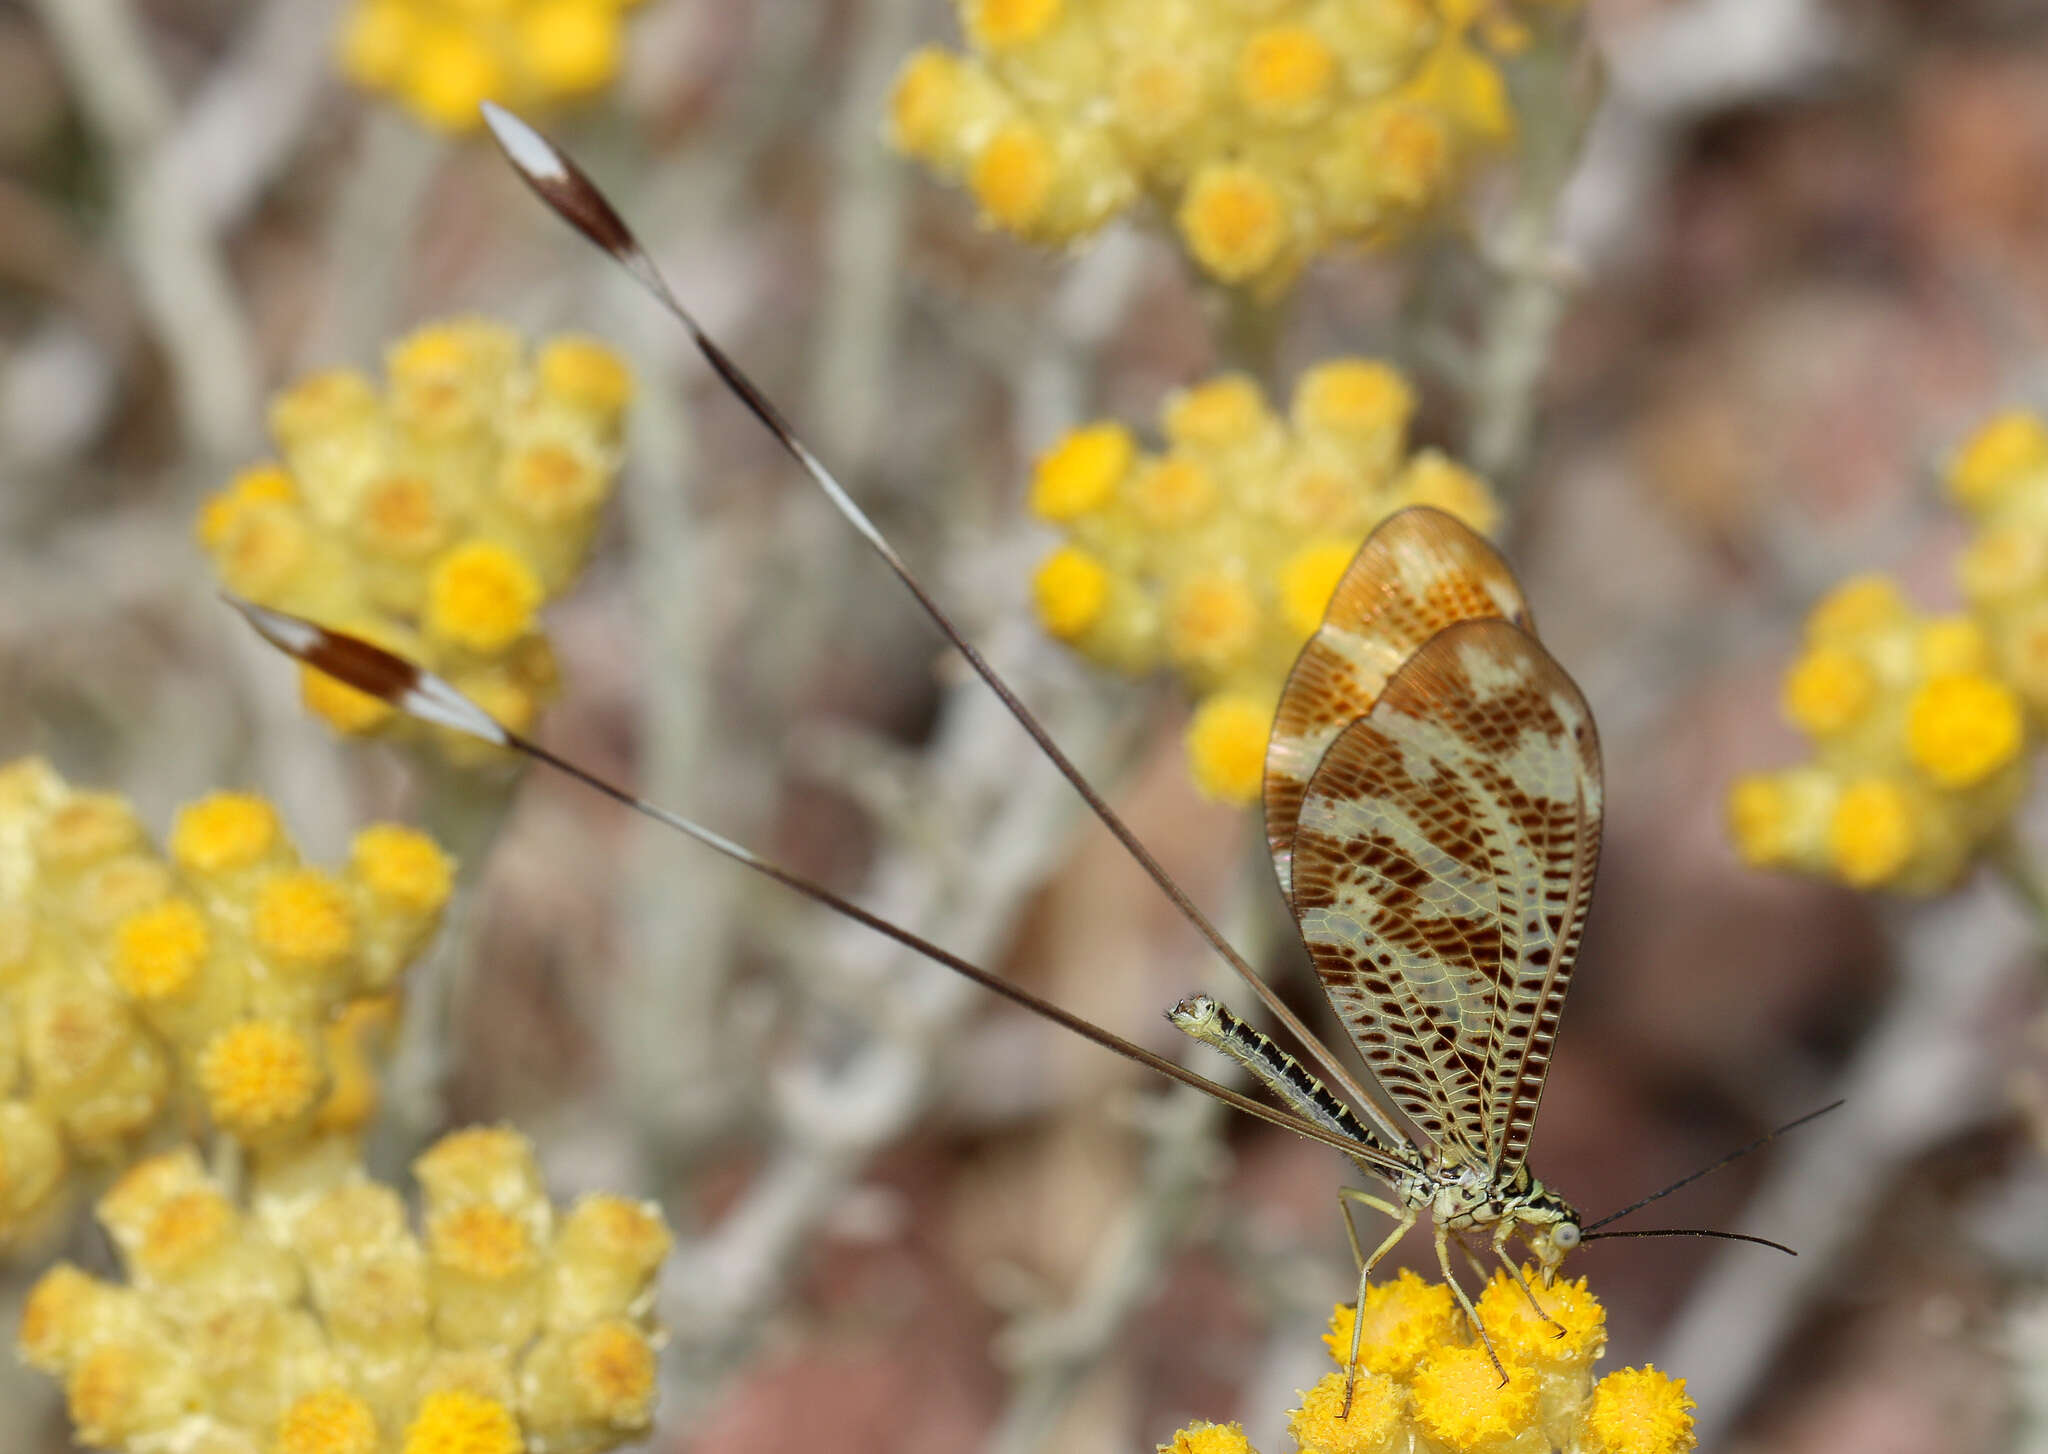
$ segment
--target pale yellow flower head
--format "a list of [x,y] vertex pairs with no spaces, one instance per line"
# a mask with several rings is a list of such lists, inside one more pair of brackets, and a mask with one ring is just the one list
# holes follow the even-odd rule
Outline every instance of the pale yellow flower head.
[[1975,852],[2002,830],[2024,790],[2034,729],[2025,684],[2030,621],[1979,605],[1978,615],[1928,615],[1916,609],[1889,577],[1872,574],[1846,580],[1816,603],[1806,620],[1806,647],[1789,665],[1780,688],[1784,716],[1813,741],[1812,762],[1785,772],[1747,775],[1732,786],[1727,816],[1738,853],[1751,865],[1813,873],[1859,888],[1923,894],[1953,886]]
[[[545,341],[530,360],[516,331],[470,317],[423,326],[388,349],[384,387],[348,369],[312,375],[278,394],[269,415],[281,460],[247,471],[203,506],[196,532],[230,588],[264,605],[304,616],[370,641],[444,675],[515,730],[524,731],[559,687],[539,615],[579,574],[620,463],[620,434],[634,381],[622,359],[593,339],[569,334]],[[340,732],[429,739],[463,762],[490,750],[398,717],[386,704],[309,670],[301,674],[307,707]],[[584,0],[558,0],[557,8],[580,9]]]
[[[9,992],[0,996],[0,1243],[31,1229],[60,1204],[68,1172],[78,1161],[120,1165],[174,1116],[231,1135],[266,1155],[298,1143],[323,1127],[361,1125],[376,1105],[376,1058],[367,1031],[393,1014],[385,991],[431,941],[450,888],[450,862],[424,835],[388,824],[364,831],[347,866],[329,872],[303,863],[274,806],[256,794],[220,791],[176,812],[166,854],[157,853],[129,805],[114,795],[75,791],[40,760],[26,759],[0,768],[0,982]],[[330,1103],[347,1090],[346,1115]]]
[[[1605,1311],[1583,1280],[1533,1290],[1563,1331],[1534,1312],[1522,1287],[1498,1273],[1476,1306],[1500,1364],[1477,1339],[1452,1290],[1407,1272],[1368,1287],[1356,1380],[1346,1374],[1355,1320],[1348,1305],[1335,1308],[1325,1340],[1335,1367],[1301,1395],[1286,1427],[1302,1454],[1414,1454],[1418,1451],[1454,1451],[1458,1454],[1545,1454],[1554,1450],[1584,1450],[1599,1454],[1684,1454],[1693,1448],[1691,1409],[1682,1382],[1652,1370],[1625,1370],[1596,1381],[1593,1368],[1605,1342]],[[1240,1426],[1196,1422],[1159,1447],[1163,1454],[1245,1454],[1252,1447]]]
[[[189,1146],[138,1164],[101,1198],[97,1212],[121,1258],[127,1281],[105,1282],[62,1263],[37,1282],[25,1306],[18,1342],[26,1362],[62,1381],[78,1437],[121,1454],[187,1449],[299,1454],[514,1454],[549,1449],[597,1454],[652,1430],[660,1329],[651,1316],[653,1281],[669,1235],[652,1207],[613,1196],[587,1198],[554,1232],[556,1221],[523,1139],[492,1131],[422,1159],[440,1170],[427,1188],[424,1235],[411,1228],[398,1193],[372,1181],[352,1154],[326,1155],[286,1166],[257,1161],[239,1200],[214,1181]],[[491,1163],[515,1169],[517,1216],[489,1199],[507,1187],[465,1178]],[[530,1289],[530,1315],[507,1319],[514,1286]]]
[[1059,247],[1086,237],[1136,202],[1149,201],[1172,225],[1196,266],[1218,281],[1270,296],[1289,284],[1308,260],[1337,248],[1390,246],[1453,202],[1477,164],[1511,138],[1514,120],[1496,58],[1527,46],[1532,27],[1449,0],[1388,0],[1370,5],[1330,5],[1298,0],[1229,5],[1160,0],[1137,11],[1105,0],[959,0],[964,52],[926,47],[906,60],[889,103],[887,133],[893,145],[972,193],[986,222],[1035,243]]
[[1406,431],[1416,403],[1412,388],[1400,372],[1381,360],[1338,357],[1304,372],[1285,411],[1270,406],[1255,383],[1241,374],[1223,374],[1174,393],[1160,412],[1164,449],[1149,451],[1121,424],[1101,420],[1071,430],[1040,452],[1029,489],[1029,508],[1062,537],[1031,578],[1032,604],[1045,631],[1098,665],[1131,676],[1169,667],[1197,698],[1185,740],[1194,783],[1205,796],[1233,803],[1252,803],[1261,789],[1266,733],[1288,669],[1320,621],[1340,579],[1370,530],[1397,509],[1431,504],[1484,531],[1497,523],[1499,508],[1487,483],[1431,449],[1410,454]]
[[353,0],[336,37],[337,63],[344,76],[358,87],[390,99],[432,129],[463,134],[480,126],[479,104],[487,99],[523,112],[543,110],[602,91],[619,77],[624,55],[624,16],[631,0]]

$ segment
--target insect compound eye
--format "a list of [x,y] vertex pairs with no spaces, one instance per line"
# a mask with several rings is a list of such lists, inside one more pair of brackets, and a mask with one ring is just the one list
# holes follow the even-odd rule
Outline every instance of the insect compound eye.
[[1581,1242],[1581,1230],[1575,1222],[1563,1221],[1553,1227],[1550,1234],[1553,1244],[1561,1250],[1569,1250],[1576,1247]]

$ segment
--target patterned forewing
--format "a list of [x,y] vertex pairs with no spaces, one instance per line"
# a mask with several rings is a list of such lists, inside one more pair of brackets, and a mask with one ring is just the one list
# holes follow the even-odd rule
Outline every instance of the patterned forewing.
[[1305,792],[1294,846],[1294,908],[1307,947],[1344,1027],[1390,1096],[1448,1158],[1503,1171],[1523,1160],[1591,892],[1601,824],[1601,771],[1593,719],[1576,687],[1531,635],[1504,620],[1475,620],[1453,625],[1430,639],[1390,681],[1371,712],[1333,742]]
[[1413,507],[1390,516],[1370,536],[1347,569],[1327,606],[1323,623],[1298,656],[1280,700],[1266,756],[1264,802],[1268,841],[1283,896],[1292,897],[1292,849],[1303,793],[1331,743],[1350,724],[1367,713],[1392,674],[1440,629],[1461,620],[1499,616],[1529,627],[1528,610],[1512,574],[1493,548],[1456,518],[1430,507]]

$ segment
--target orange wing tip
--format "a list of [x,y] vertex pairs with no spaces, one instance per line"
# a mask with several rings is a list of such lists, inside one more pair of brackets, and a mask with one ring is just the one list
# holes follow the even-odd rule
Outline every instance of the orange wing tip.
[[302,663],[409,716],[505,748],[517,748],[517,739],[488,713],[443,678],[366,641],[230,594],[225,597],[266,641]]

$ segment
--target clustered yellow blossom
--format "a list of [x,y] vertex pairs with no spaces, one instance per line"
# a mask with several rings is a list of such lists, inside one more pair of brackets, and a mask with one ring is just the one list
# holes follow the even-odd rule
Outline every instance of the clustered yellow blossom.
[[[524,730],[558,686],[555,660],[537,613],[577,577],[618,468],[621,424],[634,384],[625,363],[593,339],[553,337],[529,361],[517,332],[486,320],[466,319],[424,326],[388,351],[384,390],[354,370],[338,369],[304,378],[271,401],[270,424],[281,461],[253,466],[205,503],[196,530],[227,588],[254,601],[354,633],[438,671],[514,730]],[[384,704],[308,669],[301,684],[308,707],[344,733],[416,732]],[[466,738],[436,732],[457,757],[478,751]]]
[[1219,5],[1215,0],[957,0],[968,52],[922,48],[902,67],[891,102],[889,134],[896,148],[972,191],[986,221],[1033,242],[1060,245],[1085,237],[1142,198],[1170,214],[1186,249],[1209,277],[1269,294],[1285,286],[1310,258],[1339,244],[1385,245],[1453,195],[1474,159],[1506,142],[1515,128],[1503,77],[1487,46],[1510,50],[1527,43],[1528,31],[1506,4],[1475,0],[1374,0],[1341,4],[1288,0]]
[[1087,424],[1056,441],[1037,461],[1029,506],[1066,538],[1038,567],[1032,588],[1044,629],[1096,663],[1135,676],[1165,666],[1180,675],[1199,700],[1186,740],[1194,779],[1203,793],[1226,802],[1252,802],[1259,790],[1267,732],[1287,671],[1318,623],[1342,573],[1370,530],[1393,511],[1415,504],[1436,505],[1485,533],[1498,522],[1498,503],[1486,482],[1432,449],[1409,454],[1405,437],[1415,398],[1404,377],[1379,360],[1344,358],[1322,363],[1299,378],[1286,420],[1274,415],[1254,381],[1227,373],[1171,396],[1163,412],[1164,451],[1145,453],[1122,424]]
[[1807,648],[1787,673],[1783,696],[1786,713],[1816,744],[1813,762],[1790,770],[1744,777],[1733,788],[1728,809],[1737,846],[1749,863],[1821,873],[1857,887],[1928,893],[1953,885],[1978,849],[2002,832],[2026,785],[2029,751],[2048,718],[2048,425],[2032,414],[2011,412],[1991,420],[1959,449],[1946,470],[1949,495],[1972,519],[1973,533],[1955,563],[1967,613],[1928,617],[1909,607],[1891,581],[1877,575],[1851,579],[1817,605],[1807,625]]
[[653,1317],[653,1278],[671,1240],[654,1206],[610,1194],[587,1195],[563,1213],[551,1206],[526,1140],[507,1128],[475,1128],[444,1137],[413,1164],[424,1195],[423,1231],[412,1231],[399,1193],[370,1179],[351,1157],[273,1180],[259,1173],[242,1203],[211,1179],[189,1147],[136,1164],[98,1203],[98,1217],[119,1253],[128,1280],[108,1283],[62,1263],[39,1279],[25,1305],[18,1341],[25,1362],[62,1380],[78,1439],[114,1451],[190,1450],[234,1454],[589,1454],[643,1435],[652,1422],[659,1331]]
[[75,790],[40,758],[0,766],[0,1206],[0,1239],[22,1233],[51,1211],[73,1161],[118,1162],[153,1125],[202,1119],[263,1154],[320,1135],[355,1131],[376,1106],[373,1055],[396,1010],[395,981],[432,935],[451,887],[451,862],[426,836],[396,825],[375,825],[357,834],[348,866],[335,873],[304,864],[270,803],[249,794],[217,793],[180,810],[165,855],[154,850],[131,807],[116,795]]
[[[1476,1305],[1502,1369],[1477,1342],[1450,1289],[1407,1272],[1367,1290],[1360,1368],[1347,1415],[1342,1413],[1355,1310],[1342,1303],[1335,1308],[1325,1340],[1338,1367],[1303,1394],[1287,1425],[1303,1454],[1407,1454],[1414,1449],[1446,1454],[1681,1454],[1694,1448],[1693,1421],[1683,1382],[1650,1368],[1619,1370],[1596,1380],[1592,1371],[1606,1344],[1604,1310],[1581,1279],[1533,1289],[1543,1315],[1505,1271],[1497,1273]],[[1239,1425],[1196,1424],[1180,1431],[1159,1454],[1254,1454]]]
[[479,125],[479,104],[487,99],[521,111],[588,96],[610,84],[620,72],[623,55],[623,13],[639,0],[353,0],[336,39],[341,69],[350,81],[363,89],[391,97],[425,124],[447,132],[465,132]]

